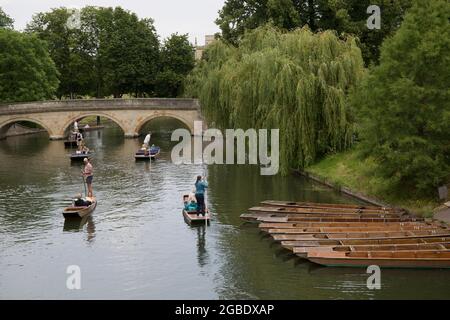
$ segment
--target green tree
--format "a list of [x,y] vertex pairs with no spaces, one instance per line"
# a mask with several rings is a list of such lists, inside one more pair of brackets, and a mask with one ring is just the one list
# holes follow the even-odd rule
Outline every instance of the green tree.
[[[270,22],[277,27],[290,30],[307,25],[313,31],[332,29],[341,34],[351,34],[359,38],[364,60],[367,64],[378,61],[379,53],[379,48],[384,38],[392,34],[399,26],[406,10],[410,6],[411,0],[250,0],[227,0],[220,11],[216,24],[221,28],[223,39],[237,46],[239,40],[244,34],[246,30],[250,30]],[[368,16],[367,9],[370,5],[378,5],[381,10],[381,17],[382,21],[380,30],[368,30],[367,25]]]
[[112,20],[108,21],[109,25],[106,28],[99,58],[104,69],[105,75],[105,81],[110,91],[115,97],[119,97],[124,93],[132,93],[136,96],[146,93],[151,94],[159,64],[159,43],[157,35],[151,19],[139,20],[135,14],[118,7],[112,12]]
[[[155,79],[159,64],[159,41],[151,19],[140,19],[134,14],[119,7],[113,8],[92,7],[88,6],[83,8],[80,12],[65,8],[52,9],[52,11],[35,15],[27,27],[27,32],[36,33],[38,37],[48,42],[51,55],[57,66],[60,74],[60,86],[58,90],[58,97],[67,96],[73,98],[78,96],[89,95],[100,97],[111,95],[119,97],[126,93],[137,96],[152,95],[154,90]],[[69,23],[75,14],[79,15],[79,21],[74,25]]]
[[374,68],[354,97],[354,107],[359,111],[363,144],[367,151],[377,159],[381,171],[397,189],[409,192],[432,194],[440,184],[448,181],[450,169],[450,71],[450,57],[448,53],[450,49],[450,3],[445,0],[433,0],[425,2],[418,0],[414,0],[414,5],[408,12],[398,32],[391,38],[384,42],[381,51],[380,65]]
[[68,19],[72,16],[73,12],[66,8],[58,8],[46,13],[39,13],[33,16],[32,21],[27,25],[26,32],[31,33],[35,33],[40,39],[45,40],[48,44],[50,54],[58,69],[60,84],[57,93],[58,97],[67,96],[72,98],[81,93],[83,85],[79,78],[87,68],[79,68],[82,62],[77,45],[77,40],[78,32],[77,28],[71,28],[68,24]]
[[14,20],[10,17],[3,11],[1,7],[0,8],[0,29],[13,29]]
[[17,32],[12,30],[0,29],[0,102],[13,102],[43,100],[53,98],[58,86],[57,70],[54,63],[49,55],[48,50],[45,43],[34,36]]
[[195,66],[194,50],[193,46],[189,43],[188,36],[184,35],[172,34],[169,38],[165,40],[161,50],[161,68],[156,81],[156,95],[163,97],[176,97],[182,94],[183,90],[183,84],[186,76]]
[[361,78],[364,70],[360,50],[352,37],[342,40],[330,31],[315,34],[306,28],[285,33],[267,25],[246,33],[237,48],[219,40],[209,45],[205,53],[205,57],[196,68],[187,81],[188,92],[199,97],[202,107],[202,112],[208,121],[221,128],[280,128],[280,170],[286,174],[290,168],[303,168],[328,153],[345,149],[352,143],[353,125],[352,118],[347,101],[347,93]]

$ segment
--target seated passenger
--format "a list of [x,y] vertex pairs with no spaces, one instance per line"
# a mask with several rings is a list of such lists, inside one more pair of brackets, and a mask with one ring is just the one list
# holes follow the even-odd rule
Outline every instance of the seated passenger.
[[74,201],[74,206],[81,207],[88,206],[92,204],[92,202],[87,200],[83,199],[81,194],[78,194],[75,200]]

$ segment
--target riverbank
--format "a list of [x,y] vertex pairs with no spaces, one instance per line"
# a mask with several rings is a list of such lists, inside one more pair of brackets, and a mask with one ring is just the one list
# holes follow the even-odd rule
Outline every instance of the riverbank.
[[311,178],[319,180],[333,187],[344,191],[366,201],[381,205],[386,205],[404,208],[414,214],[426,217],[432,217],[435,209],[441,205],[436,199],[426,198],[417,198],[411,195],[405,190],[398,190],[398,192],[392,192],[388,182],[376,173],[376,165],[373,158],[365,158],[361,157],[358,150],[354,149],[348,151],[329,156],[315,164],[305,169],[305,174]]

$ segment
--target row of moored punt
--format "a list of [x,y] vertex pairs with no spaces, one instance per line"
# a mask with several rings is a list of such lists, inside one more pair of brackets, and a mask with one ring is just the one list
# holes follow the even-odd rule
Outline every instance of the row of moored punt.
[[426,221],[422,218],[412,216],[402,209],[355,205],[289,202],[277,201],[262,201],[260,206],[250,208],[248,213],[240,215],[243,220],[258,223],[260,229],[268,234],[283,247],[291,251],[298,256],[322,265],[329,266],[364,267],[371,265],[377,265],[381,267],[440,268],[450,268],[450,230],[447,224],[436,221]]

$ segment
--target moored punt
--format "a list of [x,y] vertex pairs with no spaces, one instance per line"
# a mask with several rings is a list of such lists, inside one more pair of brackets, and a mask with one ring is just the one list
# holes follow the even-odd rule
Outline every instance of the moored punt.
[[287,241],[294,240],[306,241],[310,240],[313,241],[323,239],[338,240],[355,239],[399,239],[419,237],[434,237],[439,236],[446,237],[450,236],[450,230],[444,230],[436,230],[402,231],[391,231],[379,232],[381,231],[365,232],[334,233],[308,234],[304,235],[294,234],[276,234],[272,236],[275,241]]
[[450,231],[448,228],[442,227],[435,225],[428,225],[428,224],[404,226],[405,225],[396,224],[398,225],[382,226],[353,227],[320,227],[298,228],[273,228],[266,231],[270,234],[318,234],[327,233],[334,234],[338,233],[363,232],[390,231],[398,231],[431,230],[441,231],[445,230]]
[[82,218],[88,215],[93,212],[96,207],[97,203],[97,202],[95,197],[88,197],[85,199],[89,201],[92,203],[88,206],[72,206],[74,205],[65,208],[63,212],[64,219],[65,218]]
[[[259,218],[266,217],[280,217],[301,218],[311,217],[322,218],[383,218],[381,219],[388,218],[393,218],[397,219],[405,216],[400,216],[393,214],[380,215],[376,214],[366,214],[344,213],[338,213],[340,214],[333,213],[329,214],[317,213],[309,213],[273,212],[248,212]],[[241,218],[245,218],[245,216]]]
[[283,201],[267,200],[261,202],[261,205],[266,206],[276,206],[286,207],[309,208],[333,208],[354,209],[377,210],[383,211],[398,212],[404,212],[404,209],[398,209],[386,207],[377,206],[369,205],[363,205],[341,204],[320,203],[308,202],[299,202]]
[[400,216],[406,213],[401,212],[375,211],[355,209],[331,209],[309,208],[300,208],[278,207],[263,206],[261,207],[253,207],[247,210],[253,213],[267,213],[302,214],[310,214],[333,215],[369,215],[389,217]]
[[437,223],[417,222],[298,222],[300,223],[292,222],[276,222],[272,223],[268,222],[262,222],[259,226],[260,229],[266,231],[270,229],[285,229],[306,228],[310,228],[315,227],[319,228],[328,227],[338,228],[369,227],[381,227],[402,226],[415,226],[430,225],[437,226],[441,225]]
[[450,242],[450,237],[435,236],[437,237],[418,237],[414,238],[392,239],[370,239],[336,240],[328,239],[324,240],[306,241],[297,240],[289,241],[281,241],[281,246],[289,250],[294,250],[294,248],[304,247],[339,246],[371,245],[408,244],[418,244],[427,243],[425,244],[437,243]]
[[330,246],[308,247],[294,247],[293,252],[300,257],[305,258],[309,252],[345,252],[368,251],[420,251],[427,250],[446,251],[450,251],[450,242],[439,242],[435,243],[401,244],[370,245],[337,246]]
[[251,213],[247,213],[240,216],[242,220],[249,222],[259,223],[266,222],[272,222],[270,223],[280,222],[284,223],[289,222],[295,223],[314,222],[384,222],[414,222],[423,221],[424,219],[419,217],[409,216],[410,215],[399,217],[379,217],[367,216],[353,215],[350,217],[341,216],[337,216],[307,215],[300,215],[266,214]]
[[450,268],[450,251],[438,251],[432,250],[430,251],[405,251],[407,252],[397,251],[390,252],[382,251],[339,252],[311,252],[307,254],[307,259],[315,263],[326,266],[353,267],[366,267],[370,265],[376,265],[381,267],[404,268]]

